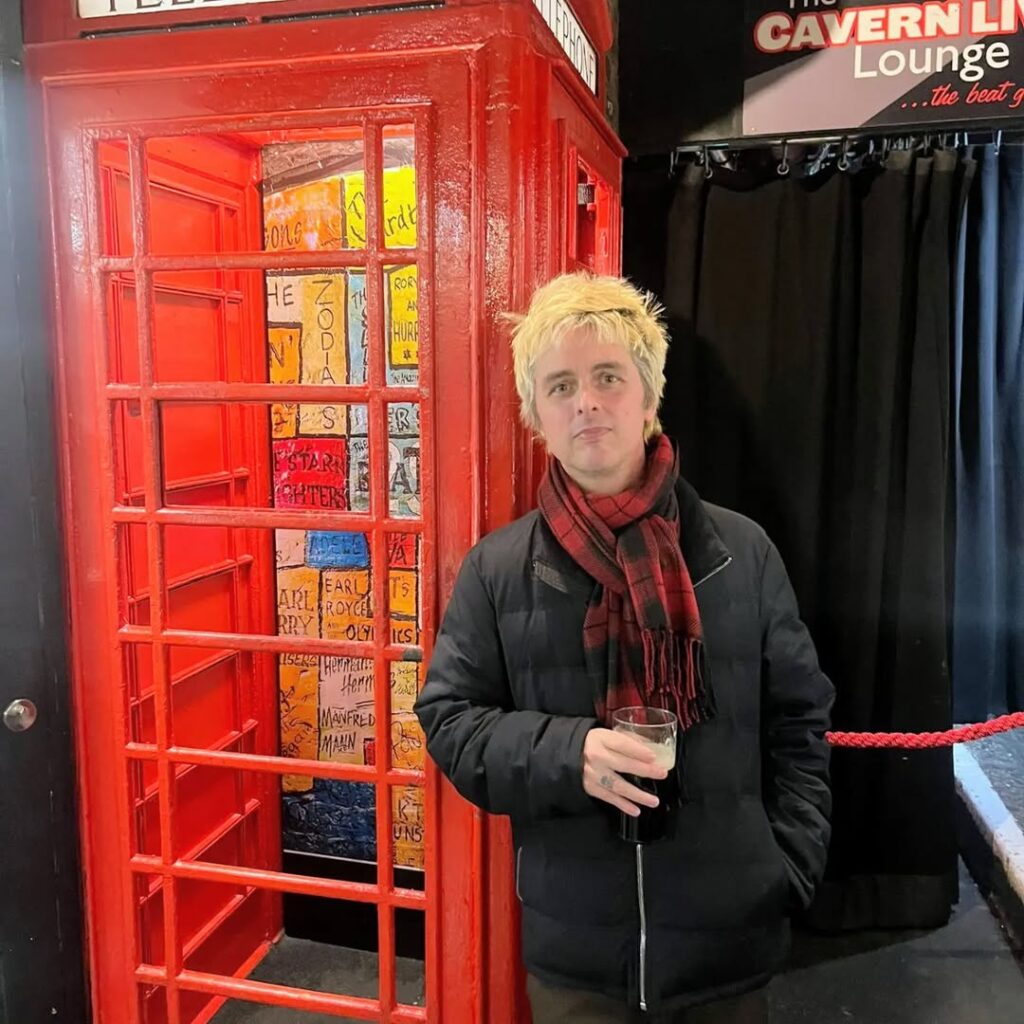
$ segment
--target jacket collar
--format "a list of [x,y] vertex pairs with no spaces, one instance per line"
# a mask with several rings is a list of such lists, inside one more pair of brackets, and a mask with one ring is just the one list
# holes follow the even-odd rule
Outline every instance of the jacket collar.
[[676,489],[680,518],[680,539],[682,551],[692,582],[695,587],[728,564],[732,556],[718,532],[712,519],[696,491],[687,481],[680,477],[677,482]]
[[[696,588],[730,562],[731,555],[695,489],[680,476],[676,486],[679,513],[681,549],[693,584]],[[558,589],[579,590],[587,594],[593,587],[593,581],[560,545],[538,512],[539,542],[534,553],[533,573]]]

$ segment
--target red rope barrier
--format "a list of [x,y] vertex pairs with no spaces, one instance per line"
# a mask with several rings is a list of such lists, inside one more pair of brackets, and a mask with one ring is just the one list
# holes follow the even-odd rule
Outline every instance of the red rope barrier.
[[950,746],[957,743],[969,742],[1018,728],[1024,728],[1024,711],[998,717],[986,722],[971,724],[940,732],[905,733],[839,732],[826,732],[826,739],[833,747],[922,749]]

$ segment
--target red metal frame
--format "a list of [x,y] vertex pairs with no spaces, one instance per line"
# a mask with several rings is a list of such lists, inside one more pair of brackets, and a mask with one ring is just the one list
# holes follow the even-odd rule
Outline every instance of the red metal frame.
[[[165,985],[172,1020],[181,1000],[195,991],[375,1020],[512,1023],[524,1018],[508,826],[470,809],[437,775],[391,768],[385,755],[372,768],[284,758],[260,750],[186,749],[171,742],[171,685],[163,650],[173,648],[363,656],[375,652],[377,723],[390,723],[388,664],[407,649],[390,643],[385,572],[374,572],[375,644],[168,628],[161,530],[172,525],[372,531],[373,565],[386,566],[386,534],[423,531],[424,657],[429,657],[435,607],[448,595],[464,552],[478,537],[530,507],[539,462],[518,422],[503,310],[522,308],[533,287],[567,265],[567,195],[578,157],[609,185],[608,270],[618,269],[621,147],[529,0],[514,3],[449,3],[446,8],[360,18],[49,43],[28,50],[46,127],[56,269],[54,304],[73,642],[72,646],[94,998],[100,1024],[129,1024],[138,1020],[137,984]],[[153,275],[163,271],[367,267],[368,323],[383,331],[382,267],[412,262],[419,266],[422,493],[425,514],[421,524],[389,517],[384,476],[387,402],[415,400],[408,389],[385,386],[382,335],[373,340],[367,386],[155,382],[152,363]],[[419,234],[417,250],[385,250],[376,203],[369,209],[367,250],[284,254],[241,252],[152,255],[147,252],[146,138],[271,130],[297,136],[363,124],[368,183],[380,180],[378,143],[385,123],[416,127]],[[266,778],[295,773],[388,786],[426,783],[426,894],[394,887],[389,799],[377,799],[377,885],[346,883],[255,868],[190,862],[171,848],[176,765],[247,769]],[[248,507],[192,509],[162,505],[158,409],[166,402],[329,401],[370,406],[371,506],[369,516]],[[173,894],[179,884],[197,879],[377,903],[382,975],[379,1003],[184,971]],[[125,139],[132,171],[134,252],[130,257],[102,252],[97,143]],[[111,383],[107,370],[105,280],[112,274],[134,273],[141,353],[139,384]],[[427,1009],[395,1007],[393,909],[424,909],[427,929]],[[115,492],[110,406],[139,401],[147,456],[143,507],[123,503]],[[141,526],[147,532],[150,626],[123,625],[118,618],[116,530]],[[153,649],[156,743],[125,742],[122,647]],[[164,879],[166,967],[136,965],[133,876]],[[132,852],[128,763],[159,773],[161,855]],[[68,39],[81,29],[67,19],[34,23],[34,38]],[[595,43],[601,36],[603,3],[574,4]],[[317,6],[297,1],[248,10],[263,15]],[[67,6],[40,3],[33,11],[58,13]],[[247,8],[222,8],[227,18]]]
[[[194,24],[198,18],[205,24],[223,21],[254,23],[302,14],[351,11],[372,12],[374,8],[423,7],[425,0],[281,0],[270,6],[211,8],[195,11],[182,8],[170,14],[148,14],[137,20],[163,27],[169,24]],[[98,31],[93,26],[104,28],[124,26],[124,17],[105,19],[81,19],[77,16],[75,0],[38,0],[24,10],[26,41],[30,43],[75,38],[80,34]],[[573,7],[596,47],[603,53],[611,47],[614,35],[612,20],[607,0],[574,0]],[[448,6],[472,6],[489,0],[445,0]]]
[[[148,532],[151,626],[144,634],[152,648],[157,710],[157,745],[148,749],[129,743],[127,756],[155,758],[160,776],[161,857],[133,856],[131,868],[163,875],[166,969],[138,968],[136,978],[166,985],[170,1024],[182,1019],[178,1003],[179,989],[222,995],[238,995],[283,1006],[343,1012],[365,1019],[416,1020],[426,1017],[422,1010],[395,1011],[393,906],[425,908],[423,893],[394,891],[390,799],[377,799],[378,886],[374,887],[324,879],[314,885],[304,878],[277,872],[184,863],[172,852],[175,786],[171,785],[174,766],[182,763],[261,768],[284,774],[305,767],[312,775],[374,779],[379,796],[390,793],[389,782],[423,782],[421,772],[390,773],[388,744],[382,744],[373,769],[324,772],[321,763],[239,753],[177,753],[170,741],[171,707],[164,646],[214,640],[222,647],[239,647],[236,634],[199,636],[166,628],[163,601],[166,585],[159,508],[163,505],[160,473],[159,400],[153,389],[152,276],[159,269],[188,269],[195,261],[148,257],[149,196],[144,133],[128,128],[133,204],[134,254],[131,260],[139,302],[140,386],[122,385],[107,397],[132,398],[141,402],[145,449],[146,500],[143,518]],[[178,878],[235,881],[276,890],[372,900],[378,903],[380,990],[376,1001],[324,994],[314,996],[245,980],[230,981],[185,970],[177,931],[175,887]],[[395,263],[395,254],[384,248],[379,214],[381,121],[367,116],[364,144],[366,162],[368,246],[358,254],[367,271],[368,323],[377,335],[368,347],[368,387],[326,390],[333,401],[359,399],[370,406],[370,522],[363,516],[305,515],[311,529],[359,529],[372,534],[372,565],[386,567],[386,407],[383,397],[383,266]],[[376,716],[380,723],[391,722],[388,666],[383,639],[389,633],[385,572],[374,572],[375,643],[350,646],[353,653],[374,656]],[[433,484],[429,451],[432,436],[429,403],[421,403],[421,425],[425,454],[422,487],[425,508],[432,508]],[[198,383],[176,387],[174,394],[184,400],[205,401],[232,385],[208,387]],[[422,111],[400,111],[389,116],[390,122],[415,123],[417,140],[426,148],[429,135]],[[293,268],[295,256],[258,254],[247,258],[262,270]],[[226,509],[215,515],[225,526],[256,526],[246,509]],[[278,637],[245,637],[246,649],[263,652],[280,650]],[[425,224],[420,250],[403,254],[405,262],[430,261],[429,227]],[[197,525],[207,521],[207,514],[182,510],[175,513],[177,523]],[[267,400],[281,401],[290,396],[273,384],[258,387]],[[120,269],[121,259],[96,257],[98,271]],[[211,265],[224,269],[234,265],[232,256],[219,256]],[[424,593],[431,594],[430,562],[424,562]],[[281,525],[278,512],[263,512],[267,525]],[[140,630],[122,631],[123,640],[137,640]],[[322,641],[325,651],[340,653],[336,642]],[[328,254],[318,254],[320,267],[333,264]],[[424,332],[424,356],[431,347],[428,327]],[[309,645],[299,640],[294,648],[309,653]],[[178,133],[188,133],[189,124],[177,124]],[[296,397],[311,397],[295,386]],[[111,521],[122,521],[115,507]]]
[[[385,566],[387,533],[414,532],[422,534],[425,639],[433,633],[432,537],[422,524],[388,517],[385,472],[386,405],[389,400],[417,401],[415,390],[384,387],[382,274],[385,265],[418,263],[423,324],[420,371],[425,382],[431,380],[430,267],[433,258],[429,218],[424,218],[418,249],[398,252],[384,248],[377,200],[367,204],[367,228],[373,243],[357,254],[318,253],[315,260],[293,254],[219,254],[203,257],[148,256],[149,199],[145,147],[147,128],[135,125],[102,132],[86,130],[84,152],[89,168],[83,183],[96,182],[95,142],[111,136],[127,140],[132,185],[134,256],[101,256],[95,241],[101,236],[98,199],[91,188],[90,218],[92,305],[99,306],[107,273],[131,271],[137,294],[140,384],[108,384],[104,331],[92,335],[96,386],[109,402],[139,402],[146,451],[144,508],[104,502],[108,537],[117,523],[144,523],[147,532],[150,627],[124,625],[114,631],[120,643],[149,645],[157,707],[155,744],[126,743],[123,752],[129,759],[155,763],[159,775],[161,856],[133,855],[128,861],[133,871],[163,877],[165,969],[141,965],[134,973],[138,981],[159,982],[167,988],[170,1022],[180,1021],[179,998],[182,991],[241,996],[284,1006],[339,1012],[365,1019],[424,1020],[424,1009],[395,1007],[393,908],[430,910],[424,893],[393,887],[389,785],[423,784],[424,773],[390,768],[388,744],[382,744],[374,767],[348,767],[267,755],[182,749],[172,745],[170,689],[165,651],[168,646],[279,652],[349,654],[375,657],[377,721],[390,722],[388,665],[407,654],[407,648],[388,644],[387,572],[374,573],[375,642],[371,645],[259,635],[217,634],[167,628],[162,530],[164,525],[291,526],[325,529],[355,529],[372,534],[373,565]],[[153,383],[153,274],[162,271],[242,266],[269,271],[315,263],[319,267],[357,264],[367,268],[368,322],[377,335],[368,350],[368,383],[366,387],[199,383],[162,385]],[[369,516],[235,508],[199,511],[163,508],[158,415],[161,401],[312,400],[365,401],[370,411],[371,506]],[[376,782],[379,793],[377,819],[378,881],[376,886],[291,875],[276,871],[187,862],[172,851],[176,764],[261,769],[278,775],[306,771],[319,777]],[[202,976],[184,969],[177,927],[175,889],[178,879],[236,882],[268,889],[377,902],[381,992],[378,1000],[312,994],[243,980]],[[367,113],[364,145],[369,196],[379,196],[379,150],[382,123],[414,124],[423,167],[432,166],[429,110],[397,107],[381,114]],[[426,388],[420,388],[420,417],[424,453],[421,489],[425,509],[433,508],[432,408]],[[113,494],[110,419],[101,416],[98,440],[104,493]],[[105,579],[118,578],[117,552],[108,545],[104,562]],[[173,127],[178,134],[211,130],[210,124],[180,121]],[[429,172],[420,177],[420,204],[433,202]],[[434,857],[429,857],[427,890],[436,890]],[[114,750],[114,776],[125,776]],[[135,924],[128,915],[126,935],[135,935]],[[429,641],[420,656],[429,657]]]
[[[406,8],[410,17],[437,0],[281,0],[268,4],[189,9],[184,6],[175,11],[145,13],[137,16],[84,19],[77,16],[77,0],[33,0],[23,6],[24,38],[28,45],[150,29],[155,30],[186,26],[203,26],[226,22],[236,25],[272,24],[303,16],[342,16],[353,13],[365,14],[382,7],[389,13]],[[598,110],[603,105],[605,96],[605,72],[602,57],[612,47],[614,31],[608,0],[572,0],[571,5],[598,54]],[[441,0],[447,7],[466,8],[503,2],[508,0]],[[519,2],[532,7],[533,0],[511,0],[510,5]],[[559,58],[568,70],[569,63],[559,52]],[[549,42],[556,51],[558,47],[549,36]]]

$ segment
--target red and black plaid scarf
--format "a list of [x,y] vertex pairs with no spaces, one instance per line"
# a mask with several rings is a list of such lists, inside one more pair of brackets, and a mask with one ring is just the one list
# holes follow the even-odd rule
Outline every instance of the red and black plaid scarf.
[[649,445],[645,476],[637,487],[614,496],[587,496],[553,458],[538,491],[540,512],[562,547],[599,584],[585,617],[583,643],[589,670],[606,678],[605,697],[596,712],[607,724],[616,708],[643,705],[676,711],[682,729],[714,716],[714,702],[705,680],[702,627],[691,579],[680,548],[676,484],[678,477],[677,457],[671,442],[662,434]]

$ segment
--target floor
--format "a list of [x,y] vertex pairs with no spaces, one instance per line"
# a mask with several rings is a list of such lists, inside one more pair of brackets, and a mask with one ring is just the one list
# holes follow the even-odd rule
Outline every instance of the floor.
[[[1024,971],[1013,955],[1006,936],[967,871],[961,865],[961,900],[947,926],[929,933],[865,933],[833,938],[797,935],[790,969],[772,982],[773,1024],[1022,1024],[1024,1020]],[[376,958],[372,955],[294,939],[284,939],[253,974],[255,979],[326,991],[372,996],[376,994]],[[339,1024],[340,1018],[233,1001],[215,1016],[214,1024]],[[423,979],[421,963],[400,960],[398,967],[399,1000],[422,1006]]]
[[796,938],[790,970],[773,981],[773,1024],[999,1024],[1024,1023],[1024,967],[1015,960],[1008,938],[961,862],[960,900],[948,925],[932,932],[910,933],[871,932],[833,938],[801,935]]
[[[377,996],[377,958],[375,954],[294,938],[284,938],[249,976],[255,980],[333,993],[373,998]],[[211,1024],[365,1024],[336,1016],[275,1008],[246,1002],[231,1000],[212,1020]],[[399,959],[396,964],[396,983],[398,1002],[409,1005],[423,1006],[424,982],[423,965],[420,961]]]

